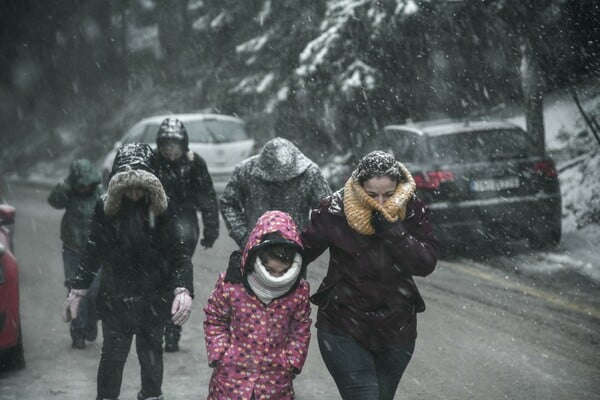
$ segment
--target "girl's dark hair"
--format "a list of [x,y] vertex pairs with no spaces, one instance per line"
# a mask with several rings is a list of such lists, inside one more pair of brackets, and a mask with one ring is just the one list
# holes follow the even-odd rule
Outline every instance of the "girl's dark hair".
[[263,264],[269,262],[267,261],[271,259],[275,259],[287,263],[293,262],[295,256],[297,251],[294,247],[288,245],[280,244],[276,244],[274,245],[265,247],[265,248],[260,250],[258,256]]

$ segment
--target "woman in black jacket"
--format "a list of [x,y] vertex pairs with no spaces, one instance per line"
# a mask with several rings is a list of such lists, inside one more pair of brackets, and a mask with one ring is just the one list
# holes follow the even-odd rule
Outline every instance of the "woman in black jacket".
[[95,208],[88,240],[84,250],[81,264],[73,279],[71,291],[64,307],[66,321],[76,317],[80,300],[85,295],[96,273],[102,268],[97,308],[102,323],[103,339],[102,353],[98,372],[97,399],[115,399],[119,396],[123,371],[134,334],[136,337],[136,347],[141,369],[141,389],[138,395],[139,400],[162,399],[163,364],[162,359],[162,340],[164,325],[171,315],[174,323],[181,325],[188,319],[193,295],[192,264],[183,243],[183,238],[174,207],[169,201],[159,180],[150,168],[151,148],[144,144],[129,144],[120,148],[114,162],[106,194],[99,199]]
[[[203,237],[200,242],[205,249],[212,247],[219,234],[219,212],[216,193],[206,164],[203,158],[189,149],[189,140],[187,130],[180,120],[170,117],[163,120],[158,130],[156,140],[157,150],[154,156],[152,166],[161,182],[169,199],[173,201],[178,215],[178,219],[184,235],[184,243],[191,257],[197,245],[200,231],[197,213],[202,213]],[[180,350],[178,345],[181,334],[181,327],[172,323],[167,323],[165,327],[165,351],[174,352]]]

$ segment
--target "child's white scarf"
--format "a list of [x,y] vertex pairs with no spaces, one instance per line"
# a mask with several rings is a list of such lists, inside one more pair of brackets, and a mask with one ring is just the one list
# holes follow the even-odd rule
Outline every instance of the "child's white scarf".
[[258,256],[254,265],[254,271],[248,275],[248,282],[251,288],[256,295],[264,304],[268,304],[274,299],[284,294],[289,291],[296,281],[301,269],[302,259],[301,255],[297,253],[291,266],[282,276],[276,277],[271,275],[266,269]]

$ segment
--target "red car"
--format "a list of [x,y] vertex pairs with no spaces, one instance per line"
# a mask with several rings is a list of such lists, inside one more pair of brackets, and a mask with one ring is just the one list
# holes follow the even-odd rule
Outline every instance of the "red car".
[[12,233],[10,227],[15,223],[15,208],[6,204],[0,204],[0,369],[23,369],[25,365],[19,310],[19,295],[18,262],[13,252]]

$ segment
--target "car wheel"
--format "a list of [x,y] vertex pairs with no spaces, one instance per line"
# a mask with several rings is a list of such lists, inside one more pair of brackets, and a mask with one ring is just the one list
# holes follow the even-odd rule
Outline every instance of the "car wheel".
[[25,368],[25,363],[24,350],[21,331],[19,332],[19,336],[17,344],[11,348],[4,350],[0,355],[0,370],[17,370]]
[[554,248],[559,244],[561,237],[562,232],[561,227],[561,221],[559,220],[547,225],[546,225],[531,233],[528,239],[529,244],[532,249],[539,250],[550,249]]

